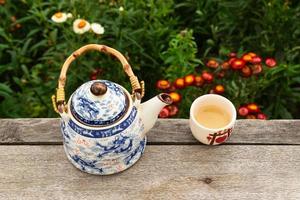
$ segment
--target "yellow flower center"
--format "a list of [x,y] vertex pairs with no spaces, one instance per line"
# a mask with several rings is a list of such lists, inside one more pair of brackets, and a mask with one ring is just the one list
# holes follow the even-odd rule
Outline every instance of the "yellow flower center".
[[57,18],[61,18],[63,14],[61,12],[57,12],[56,14],[55,12],[55,17]]
[[86,22],[83,20],[82,20],[78,23],[77,27],[81,29],[82,28],[86,26]]

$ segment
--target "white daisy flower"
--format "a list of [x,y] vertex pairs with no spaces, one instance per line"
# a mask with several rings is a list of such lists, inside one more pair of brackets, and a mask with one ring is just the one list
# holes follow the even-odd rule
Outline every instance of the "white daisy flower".
[[96,34],[103,34],[105,32],[104,28],[101,24],[97,23],[92,23],[91,26],[92,31]]
[[51,20],[57,23],[62,23],[66,21],[67,19],[67,14],[62,12],[58,12],[54,14],[51,18]]
[[90,30],[91,27],[89,22],[83,19],[76,19],[73,23],[73,29],[76,34],[82,34]]
[[73,18],[73,17],[72,13],[67,13],[67,18]]
[[124,7],[122,5],[120,8],[119,6],[119,11],[122,12],[124,11]]

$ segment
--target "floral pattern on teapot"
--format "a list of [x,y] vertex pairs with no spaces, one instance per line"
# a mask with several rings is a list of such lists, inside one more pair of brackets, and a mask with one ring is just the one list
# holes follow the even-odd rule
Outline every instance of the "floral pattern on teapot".
[[131,113],[120,125],[115,127],[115,133],[112,129],[96,130],[89,130],[83,129],[78,126],[71,120],[66,124],[62,119],[61,124],[61,130],[63,134],[64,142],[64,146],[68,159],[78,168],[83,171],[93,174],[107,175],[120,172],[132,166],[140,157],[144,151],[146,140],[135,133],[143,131],[143,126],[141,120],[137,115],[137,111],[134,107]]
[[103,83],[107,86],[107,91],[105,95],[100,98],[93,95],[89,90],[91,86],[95,81],[90,81],[78,88],[73,95],[71,101],[70,109],[73,115],[80,121],[88,125],[108,125],[118,120],[123,116],[127,109],[128,105],[128,100],[126,95],[120,86],[110,81],[104,80],[96,80]]

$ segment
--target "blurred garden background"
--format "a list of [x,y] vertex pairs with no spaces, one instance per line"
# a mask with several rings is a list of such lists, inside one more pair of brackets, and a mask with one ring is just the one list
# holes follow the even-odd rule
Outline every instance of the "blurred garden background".
[[[300,2],[287,0],[152,0],[145,1],[135,0],[46,1],[34,0],[0,0],[0,118],[31,117],[58,117],[52,107],[51,96],[55,91],[60,70],[64,61],[73,51],[86,44],[91,43],[105,44],[118,50],[126,56],[139,79],[145,81],[146,91],[144,101],[162,91],[170,93],[175,103],[162,111],[160,117],[188,118],[189,108],[193,100],[199,96],[208,93],[215,93],[225,96],[235,103],[240,118],[279,119],[300,118]],[[68,96],[84,82],[96,79],[105,79],[114,81],[130,89],[129,81],[118,62],[109,56],[94,52],[90,52],[73,63],[68,73],[66,92]]]

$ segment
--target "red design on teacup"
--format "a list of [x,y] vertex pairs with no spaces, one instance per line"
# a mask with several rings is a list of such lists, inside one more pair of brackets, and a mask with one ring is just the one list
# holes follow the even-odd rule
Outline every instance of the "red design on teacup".
[[230,136],[232,132],[232,128],[227,128],[229,129],[225,129],[211,134],[208,135],[210,136],[207,136],[208,141],[210,142],[209,145],[214,145],[212,144],[217,143],[219,144],[225,142]]

